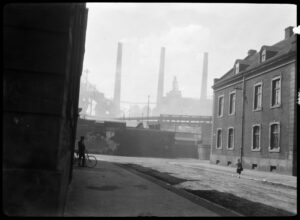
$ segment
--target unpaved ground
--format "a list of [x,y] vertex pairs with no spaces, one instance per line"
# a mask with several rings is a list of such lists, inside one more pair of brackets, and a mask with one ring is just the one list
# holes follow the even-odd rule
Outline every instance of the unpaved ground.
[[297,198],[296,177],[271,173],[249,170],[244,170],[241,179],[237,178],[236,176],[234,167],[224,167],[212,164],[207,161],[201,161],[193,159],[171,159],[153,158],[127,157],[100,155],[96,155],[98,160],[108,161],[118,163],[126,163],[135,164],[151,168],[160,172],[166,172],[173,176],[188,180],[186,181],[175,185],[175,187],[194,190],[214,190],[225,193],[229,193],[245,199],[288,211],[297,214]]

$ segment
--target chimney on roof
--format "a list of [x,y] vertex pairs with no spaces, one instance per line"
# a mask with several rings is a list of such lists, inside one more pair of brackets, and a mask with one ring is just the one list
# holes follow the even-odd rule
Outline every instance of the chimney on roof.
[[290,38],[293,34],[293,28],[295,27],[291,26],[288,26],[290,27],[285,28],[285,39],[286,39]]
[[251,56],[257,52],[256,50],[250,49],[248,52],[248,56]]

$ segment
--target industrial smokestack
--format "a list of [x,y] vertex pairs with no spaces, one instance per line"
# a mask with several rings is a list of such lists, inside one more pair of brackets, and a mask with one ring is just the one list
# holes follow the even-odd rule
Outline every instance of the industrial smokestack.
[[207,98],[207,82],[208,66],[208,54],[206,51],[204,54],[203,63],[203,68],[202,81],[201,94],[201,98],[199,99],[203,100],[206,100]]
[[118,44],[117,55],[116,70],[115,79],[114,96],[113,100],[114,102],[115,107],[115,111],[116,117],[120,111],[120,105],[121,87],[121,75],[122,57],[122,43],[119,42]]
[[160,58],[159,75],[158,85],[157,96],[157,107],[159,107],[160,106],[163,95],[164,78],[164,70],[165,54],[165,49],[163,46],[161,49]]

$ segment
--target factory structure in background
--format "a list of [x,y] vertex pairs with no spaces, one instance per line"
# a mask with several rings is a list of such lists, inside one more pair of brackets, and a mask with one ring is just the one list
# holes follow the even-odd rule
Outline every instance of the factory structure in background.
[[201,92],[201,96],[199,99],[183,97],[182,96],[176,77],[174,77],[173,82],[172,90],[167,93],[166,96],[163,96],[164,91],[164,80],[165,52],[165,48],[163,46],[161,50],[159,70],[159,75],[157,95],[157,104],[154,110],[152,115],[168,114],[179,115],[195,115],[208,116],[212,115],[212,106],[213,100],[207,98],[207,85],[208,63],[208,53],[206,52],[204,53],[203,68],[202,83]]
[[[208,53],[204,52],[201,94],[200,99],[183,97],[180,90],[176,77],[174,76],[172,90],[168,92],[164,95],[165,56],[166,50],[163,46],[160,53],[159,71],[156,106],[151,111],[151,116],[159,116],[160,114],[183,115],[191,115],[212,116],[212,99],[207,99],[207,86],[208,64]],[[114,91],[114,95],[112,100],[105,98],[103,93],[99,92],[95,87],[88,82],[82,83],[80,95],[79,106],[82,110],[81,115],[94,119],[101,118],[119,118],[124,116],[125,114],[121,109],[121,89],[122,49],[122,43],[118,42],[117,52],[116,67]],[[147,116],[139,108],[139,106],[133,105],[129,110],[129,117],[141,117],[142,115]],[[144,109],[149,107],[145,106]]]
[[122,43],[119,42],[118,44],[117,55],[116,69],[115,80],[115,84],[114,91],[112,115],[118,117],[120,116],[121,112],[120,106],[121,98],[121,76],[122,58]]

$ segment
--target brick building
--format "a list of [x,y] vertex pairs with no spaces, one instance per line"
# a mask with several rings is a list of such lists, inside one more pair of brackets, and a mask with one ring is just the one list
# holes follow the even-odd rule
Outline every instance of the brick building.
[[249,50],[247,56],[243,59],[236,60],[232,69],[230,70],[220,78],[214,80],[214,105],[211,155],[210,159],[212,163],[228,166],[234,166],[238,158],[241,158],[244,168],[283,173],[291,175],[296,175],[297,166],[296,145],[296,42],[296,37],[293,33],[293,27],[287,27],[285,30],[285,38],[281,41],[271,46],[262,46],[259,51]]

